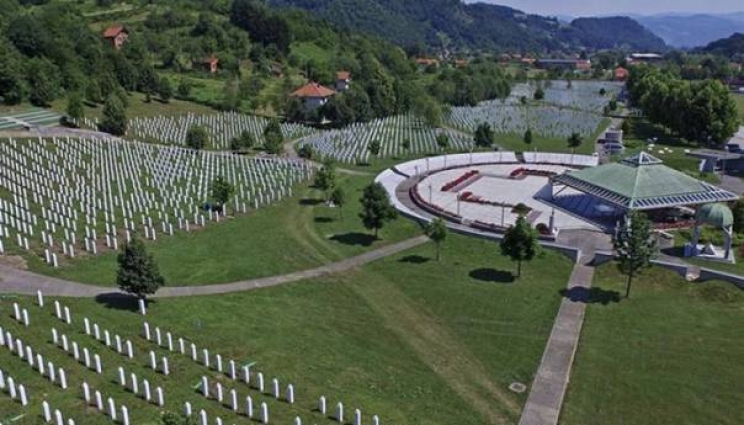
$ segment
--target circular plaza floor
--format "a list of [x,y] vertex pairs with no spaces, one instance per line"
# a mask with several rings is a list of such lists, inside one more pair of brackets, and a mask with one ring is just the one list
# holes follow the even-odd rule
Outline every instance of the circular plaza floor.
[[[534,227],[541,223],[549,226],[551,214],[555,213],[554,224],[557,229],[578,229],[601,230],[599,221],[592,220],[592,216],[602,217],[604,206],[575,190],[568,188],[562,190],[559,197],[552,199],[552,192],[549,177],[550,173],[560,174],[573,168],[564,165],[518,164],[490,164],[466,166],[434,172],[420,181],[417,188],[420,198],[425,202],[448,213],[460,216],[464,221],[477,222],[507,227],[514,224],[518,216],[511,207],[522,203],[531,209],[526,218]],[[558,200],[576,200],[575,208],[568,208]],[[529,175],[513,176],[517,169],[529,170]]]

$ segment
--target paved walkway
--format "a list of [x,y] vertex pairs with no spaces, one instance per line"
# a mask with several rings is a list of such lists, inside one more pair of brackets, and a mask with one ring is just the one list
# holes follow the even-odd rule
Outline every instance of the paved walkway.
[[[225,284],[198,286],[188,286],[166,287],[161,288],[153,298],[177,297],[219,294],[246,291],[300,281],[346,271],[410,249],[428,242],[428,237],[420,236],[397,243],[385,246],[369,252],[337,262],[312,269],[295,272],[283,275],[260,278]],[[39,289],[46,295],[52,296],[79,297],[85,298],[120,293],[117,288],[88,285],[56,278],[45,276],[4,265],[0,265],[0,293],[13,293],[29,295],[34,295]]]
[[557,425],[562,404],[570,378],[571,369],[578,345],[586,307],[586,302],[592,283],[594,268],[590,264],[594,258],[595,249],[604,249],[608,241],[606,235],[580,231],[576,232],[568,232],[564,237],[582,248],[582,255],[574,268],[567,286],[567,293],[562,301],[529,395],[520,420],[519,425]]

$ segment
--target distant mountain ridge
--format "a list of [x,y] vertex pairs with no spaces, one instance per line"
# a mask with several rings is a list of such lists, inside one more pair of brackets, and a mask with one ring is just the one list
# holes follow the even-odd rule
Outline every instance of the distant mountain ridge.
[[403,45],[413,45],[420,43],[437,46],[448,43],[456,47],[532,52],[574,51],[580,48],[601,49],[625,47],[635,50],[660,51],[666,48],[664,41],[632,19],[625,17],[601,18],[581,18],[567,24],[555,18],[526,13],[509,7],[483,3],[466,4],[459,0],[267,0],[270,6],[299,8],[312,11],[315,15],[352,30],[370,33]]
[[744,32],[744,11],[730,14],[669,14],[649,16],[639,16],[633,17],[639,22],[664,40],[669,46],[690,48],[704,46],[715,40],[726,38],[737,32]]
[[701,49],[704,52],[717,54],[729,57],[730,58],[740,57],[744,58],[744,33],[735,33],[730,37],[723,39],[717,40],[708,44],[705,48]]

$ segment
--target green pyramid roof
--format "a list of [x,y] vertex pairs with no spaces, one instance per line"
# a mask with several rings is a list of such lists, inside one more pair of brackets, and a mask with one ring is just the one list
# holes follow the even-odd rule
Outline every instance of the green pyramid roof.
[[553,184],[562,184],[596,196],[628,209],[653,209],[681,205],[690,205],[714,202],[730,201],[738,199],[737,195],[696,179],[688,175],[664,165],[661,160],[646,153],[642,152],[618,162],[576,171],[571,171],[553,178]]

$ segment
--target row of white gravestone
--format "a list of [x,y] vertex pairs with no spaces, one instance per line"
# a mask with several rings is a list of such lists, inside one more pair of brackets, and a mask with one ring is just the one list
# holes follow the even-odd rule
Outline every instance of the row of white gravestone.
[[15,380],[12,376],[8,375],[2,370],[0,368],[0,390],[5,391],[9,395],[12,400],[17,400],[24,406],[28,405],[29,399],[24,384],[17,384]]
[[[332,416],[328,410],[327,401],[325,396],[321,396],[318,401],[318,412],[324,416],[328,416],[343,424],[345,419],[344,412],[344,403],[338,402]],[[360,409],[355,409],[353,416],[353,425],[362,425],[362,413]],[[372,425],[379,425],[380,421],[378,415],[372,415]]]
[[[47,154],[46,148],[24,150],[38,166],[28,167],[27,156],[19,156],[17,151],[19,143],[11,139],[10,147],[4,149],[10,157],[21,159],[8,165],[20,172],[8,179],[0,178],[0,187],[8,187],[13,194],[14,204],[8,209],[0,202],[0,210],[10,209],[18,218],[12,216],[13,229],[17,234],[17,245],[23,249],[29,249],[28,235],[34,235],[33,226],[37,225],[37,216],[32,213],[28,200],[28,187],[32,188],[31,194],[35,203],[40,205],[43,218],[43,227],[47,233],[42,235],[41,243],[49,248],[44,256],[49,265],[60,265],[54,248],[59,245],[63,254],[70,257],[76,255],[78,210],[85,214],[86,230],[85,247],[88,252],[97,254],[97,235],[87,229],[98,210],[103,210],[106,222],[99,223],[107,227],[105,238],[107,247],[116,249],[118,244],[114,223],[117,219],[113,213],[115,205],[120,205],[124,218],[131,220],[133,209],[144,214],[152,207],[157,209],[163,234],[173,234],[173,224],[178,220],[180,228],[190,227],[183,208],[189,209],[196,215],[200,201],[206,199],[209,180],[219,172],[215,169],[208,179],[187,173],[184,167],[173,173],[175,177],[161,182],[156,189],[159,197],[152,196],[153,192],[142,191],[140,185],[135,184],[128,200],[124,198],[129,189],[120,183],[126,179],[114,179],[130,169],[119,166],[130,162],[109,160],[101,162],[115,169],[90,174],[94,184],[100,182],[95,192],[88,191],[84,181],[71,180],[81,184],[73,189],[64,181],[57,182],[54,178],[67,173],[77,176],[78,168],[66,168],[57,164],[64,161],[50,161],[55,158]],[[310,168],[280,163],[285,165],[264,167],[265,163],[256,161],[246,162],[242,159],[220,159],[223,163],[229,160],[226,175],[234,180],[238,189],[234,198],[235,210],[247,212],[247,205],[252,201],[255,208],[291,194],[291,185],[310,176]],[[59,167],[43,178],[38,178],[38,171],[42,169],[39,158],[47,158],[44,164]],[[150,217],[144,230],[152,240],[158,236]],[[176,185],[173,179],[180,179],[185,175],[199,184]],[[70,153],[69,148],[55,140],[50,143],[56,147],[55,152]],[[178,187],[186,187],[197,191],[198,196],[187,196],[178,191]],[[57,232],[57,223],[64,234],[56,244],[52,234]],[[119,190],[112,193],[110,183],[103,184],[104,179],[113,179]],[[252,190],[252,180],[261,180],[261,190]],[[206,166],[211,165],[219,155],[210,155]],[[98,144],[99,141],[78,142],[71,145]],[[79,168],[82,164],[78,154],[77,161],[68,161]],[[263,181],[264,174],[273,175],[268,184]],[[204,224],[204,216],[197,216],[194,222]],[[124,227],[131,231],[134,223],[126,221]],[[161,175],[156,168],[145,173],[156,175]],[[266,172],[256,174],[254,169],[263,167]],[[162,215],[171,209],[178,216]],[[142,163],[138,155],[132,158],[134,163]],[[2,231],[0,237],[8,237],[10,232]],[[42,140],[32,146],[50,144]],[[250,193],[246,192],[246,186],[251,188]],[[0,156],[0,163],[7,158]],[[102,192],[104,201],[98,196]]]
[[[245,397],[242,408],[238,404],[237,396],[232,399],[230,407],[233,411],[250,419],[256,419],[264,424],[268,424],[270,419],[269,414],[269,405],[265,402],[261,402],[256,412],[254,408],[254,400],[249,396]],[[199,422],[200,425],[208,425],[208,416],[204,410],[200,410],[198,414]],[[187,416],[193,416],[192,404],[186,401],[183,406],[183,414]],[[221,418],[217,418],[216,423],[221,424],[222,422]],[[255,416],[257,412],[258,417]]]
[[103,394],[97,390],[94,392],[87,382],[83,382],[81,386],[86,405],[92,405],[101,413],[109,416],[112,421],[117,422],[123,425],[130,425],[129,411],[126,406],[122,405],[118,410],[115,400],[111,397],[108,397],[104,403]]
[[34,354],[34,350],[26,344],[25,348],[22,340],[14,337],[9,331],[5,331],[0,325],[0,345],[7,348],[21,359],[25,359],[28,365],[38,371],[40,375],[44,376],[53,383],[57,384],[63,389],[67,389],[67,382],[65,370],[61,367],[57,369],[51,361],[45,362],[44,357],[39,353]]
[[134,358],[134,349],[131,340],[123,340],[121,336],[117,334],[111,337],[112,333],[106,329],[101,330],[102,328],[96,323],[92,323],[86,316],[83,319],[85,334],[94,338],[98,341],[103,343],[107,347],[113,349],[118,353],[131,359]]
[[152,390],[150,382],[146,379],[141,379],[134,373],[129,373],[129,379],[127,379],[127,374],[123,367],[118,367],[117,372],[119,385],[124,388],[129,389],[134,395],[139,396],[146,401],[157,405],[161,407],[165,405],[165,393],[163,388],[159,386]]
[[72,324],[72,316],[69,307],[61,305],[58,300],[54,300],[54,311],[56,317],[64,322],[69,325]]
[[85,365],[85,367],[94,371],[99,375],[103,373],[103,366],[101,358],[99,354],[91,352],[87,347],[83,347],[82,354],[78,344],[76,341],[69,342],[67,335],[63,334],[59,337],[56,330],[53,327],[52,332],[52,341],[70,355],[70,352],[75,360]]
[[28,310],[24,308],[22,310],[19,305],[19,304],[14,302],[13,305],[14,319],[18,322],[22,324],[27,327],[30,326],[30,316]]
[[159,372],[166,376],[170,376],[170,371],[169,362],[168,358],[164,356],[158,362],[158,357],[154,351],[149,351],[149,364],[150,368],[154,371]]
[[44,422],[56,425],[75,425],[75,421],[71,418],[68,418],[66,423],[64,420],[64,416],[60,410],[56,409],[52,412],[50,404],[46,400],[42,402],[42,415]]

